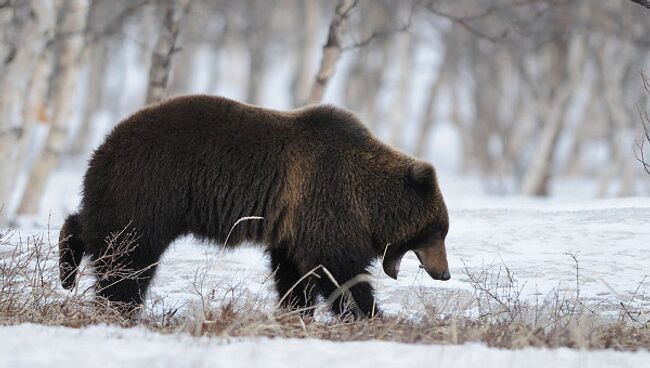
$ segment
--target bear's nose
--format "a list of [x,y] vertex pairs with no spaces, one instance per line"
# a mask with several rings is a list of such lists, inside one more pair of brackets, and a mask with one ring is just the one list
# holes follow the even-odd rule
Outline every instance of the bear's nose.
[[449,280],[451,277],[450,273],[448,271],[444,271],[440,276],[440,280],[445,281]]

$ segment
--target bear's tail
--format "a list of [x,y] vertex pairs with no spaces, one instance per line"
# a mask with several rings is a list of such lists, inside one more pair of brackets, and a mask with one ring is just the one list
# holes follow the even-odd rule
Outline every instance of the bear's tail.
[[80,264],[84,254],[84,245],[80,238],[81,232],[78,215],[76,214],[68,217],[64,223],[59,236],[59,261],[60,281],[64,289],[71,289],[76,284],[76,276],[79,264]]

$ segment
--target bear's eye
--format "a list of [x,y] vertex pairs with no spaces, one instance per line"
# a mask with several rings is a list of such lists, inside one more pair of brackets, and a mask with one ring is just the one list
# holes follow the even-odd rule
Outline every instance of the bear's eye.
[[431,244],[442,237],[442,233],[438,231],[428,234],[425,238],[424,241],[425,244]]

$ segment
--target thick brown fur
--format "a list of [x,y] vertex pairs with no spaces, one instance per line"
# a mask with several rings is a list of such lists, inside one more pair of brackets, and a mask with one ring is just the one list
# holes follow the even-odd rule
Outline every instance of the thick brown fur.
[[[109,236],[128,228],[137,231],[137,245],[133,251],[119,257],[119,262],[135,270],[145,270],[138,278],[121,280],[102,276],[106,262],[98,266],[98,294],[114,301],[141,304],[160,257],[174,239],[187,233],[223,244],[233,224],[242,217],[261,216],[263,220],[244,221],[234,228],[226,246],[234,246],[246,240],[265,244],[274,271],[279,297],[288,294],[284,306],[303,308],[312,306],[318,294],[328,298],[337,288],[320,268],[317,277],[306,278],[292,293],[288,292],[305,273],[322,264],[340,284],[366,272],[372,260],[382,256],[388,243],[413,249],[432,236],[444,239],[448,228],[447,212],[432,166],[395,150],[377,140],[353,114],[334,106],[316,105],[289,112],[274,111],[240,103],[226,98],[199,95],[178,97],[145,108],[118,124],[91,158],[83,185],[83,198],[79,212],[68,219],[61,234],[62,255],[70,247],[74,257],[62,257],[62,266],[80,260],[79,246],[94,260],[105,254]],[[358,315],[373,314],[374,302],[371,285],[362,281],[349,289]],[[335,312],[344,313],[340,297],[332,306]],[[75,278],[67,268],[62,274],[67,281]]]

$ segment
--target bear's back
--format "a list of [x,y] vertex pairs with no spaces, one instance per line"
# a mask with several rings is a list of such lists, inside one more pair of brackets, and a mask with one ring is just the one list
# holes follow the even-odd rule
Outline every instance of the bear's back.
[[370,131],[352,112],[336,106],[327,104],[309,106],[293,111],[297,116],[297,128],[305,133],[317,135],[334,139],[345,139],[361,141],[374,141],[376,140]]
[[282,130],[292,121],[292,114],[258,107],[238,102],[224,97],[204,95],[186,95],[168,99],[157,104],[150,105],[135,113],[117,125],[112,134],[118,134],[122,131],[155,134],[177,134],[191,132],[202,134],[196,137],[196,142],[201,142],[201,136],[210,136],[219,131],[238,131],[242,134],[257,134],[256,130],[266,131],[271,128],[275,130]]

